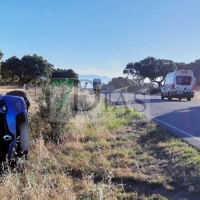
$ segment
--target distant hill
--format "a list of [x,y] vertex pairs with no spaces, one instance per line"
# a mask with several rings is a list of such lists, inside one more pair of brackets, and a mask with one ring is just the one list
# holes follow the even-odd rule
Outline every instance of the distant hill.
[[110,81],[111,81],[112,78],[105,76],[90,75],[79,75],[79,79],[81,82],[81,86],[83,87],[85,86],[85,82],[88,82],[87,88],[92,88],[92,83],[93,79],[101,79],[101,82],[105,84],[106,84]]

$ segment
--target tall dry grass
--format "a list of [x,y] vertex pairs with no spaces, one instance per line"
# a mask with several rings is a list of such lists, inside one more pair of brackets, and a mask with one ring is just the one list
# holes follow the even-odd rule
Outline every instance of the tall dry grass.
[[[67,100],[60,113],[61,117],[68,120],[56,121],[51,121],[51,111],[55,112],[58,105],[55,100],[60,101],[60,95],[65,94],[63,88],[57,88],[56,95],[51,96],[49,85],[42,89],[37,108],[30,113],[31,139],[31,147],[28,161],[20,159],[14,169],[8,166],[2,173],[0,181],[0,199],[34,199],[77,200],[94,199],[106,200],[121,199],[166,199],[161,195],[144,195],[145,191],[153,184],[159,184],[163,187],[173,187],[169,184],[176,180],[182,180],[182,172],[178,174],[181,169],[189,169],[187,162],[178,161],[179,166],[175,165],[174,160],[180,158],[185,159],[184,154],[180,150],[184,145],[172,140],[170,135],[156,128],[154,124],[139,121],[138,113],[132,112],[129,115],[130,118],[127,123],[123,118],[124,109],[118,108],[119,114],[122,114],[122,118],[118,118],[118,122],[112,121],[113,112],[109,119],[100,120],[97,116],[102,113],[104,106],[100,103],[93,109],[89,109],[94,103],[94,96],[90,95],[86,92],[78,91],[78,107],[79,111],[74,115],[74,94],[70,93]],[[137,182],[148,183],[144,190],[128,192],[124,189],[124,181],[128,184]],[[196,163],[199,159],[197,153],[188,149],[188,156],[195,156]],[[122,180],[116,185],[111,181],[115,179]],[[167,171],[168,167],[173,172],[173,176]],[[175,157],[176,150],[179,154],[179,158]],[[64,112],[71,113],[66,117]],[[184,177],[190,177],[190,174],[185,174]],[[134,123],[135,116],[138,123]],[[178,149],[174,150],[175,145]],[[52,97],[55,97],[51,103]]]
[[75,194],[72,187],[72,180],[61,171],[61,172],[57,169],[53,170],[53,167],[50,172],[49,166],[51,162],[56,162],[54,157],[48,151],[44,144],[44,142],[41,137],[35,141],[32,145],[30,158],[29,162],[22,159],[18,161],[17,166],[15,166],[15,169],[9,168],[4,172],[1,178],[0,191],[1,191],[0,195],[0,199],[42,199],[40,200],[47,199],[75,199]]
[[194,98],[192,98],[192,101],[196,102],[200,102],[200,92],[198,91],[196,91],[194,95]]
[[[103,184],[94,184],[93,179],[86,174],[82,179],[77,182],[69,175],[70,168],[81,168],[86,165],[90,158],[85,158],[85,162],[80,160],[79,163],[75,162],[74,156],[66,157],[64,152],[72,150],[84,150],[84,146],[80,141],[87,137],[90,120],[88,114],[93,111],[82,112],[92,106],[93,102],[93,98],[86,92],[78,91],[78,106],[79,112],[74,115],[73,111],[74,107],[74,101],[73,103],[74,93],[70,94],[61,111],[60,114],[64,116],[65,112],[71,112],[67,119],[61,122],[57,121],[51,121],[50,116],[58,105],[53,103],[50,98],[54,98],[59,101],[58,97],[59,93],[64,93],[63,88],[55,94],[51,95],[50,87],[47,85],[42,88],[42,92],[38,100],[37,108],[30,113],[30,122],[32,138],[29,161],[27,161],[20,159],[14,169],[8,164],[2,174],[0,186],[0,199],[71,199],[83,199],[91,197],[95,197],[97,199],[103,199],[106,192],[108,197],[110,192]],[[95,128],[95,132],[99,135],[104,132],[105,128],[99,126]],[[94,123],[92,126],[95,127]],[[53,111],[49,109],[54,109]]]

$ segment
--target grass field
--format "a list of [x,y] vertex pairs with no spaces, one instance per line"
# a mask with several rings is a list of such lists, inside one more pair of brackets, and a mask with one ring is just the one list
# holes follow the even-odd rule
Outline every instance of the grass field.
[[[92,110],[90,114],[77,115],[71,118],[64,128],[64,141],[56,143],[50,140],[45,140],[45,136],[56,124],[54,123],[50,124],[44,114],[42,118],[31,111],[29,115],[31,130],[31,145],[29,161],[25,162],[22,159],[14,170],[9,169],[2,175],[0,185],[0,199],[48,199],[91,200],[142,199],[200,199],[200,157],[199,152],[182,141],[174,137],[165,130],[151,121],[147,121],[140,113],[133,111],[126,114],[126,119],[124,119],[125,110],[121,107],[117,107],[115,111],[110,106],[105,113],[103,102],[100,102],[98,106]],[[101,116],[101,118],[91,118],[91,113],[94,116]],[[44,102],[44,113],[47,105]],[[83,96],[87,95],[79,93]]]
[[29,96],[31,101],[31,104],[35,104],[35,99],[37,99],[40,93],[41,89],[38,87],[35,88],[35,86],[30,87],[29,90],[25,90],[24,87],[12,86],[0,86],[0,94],[1,94],[5,95],[6,93],[14,90],[18,90],[26,92]]

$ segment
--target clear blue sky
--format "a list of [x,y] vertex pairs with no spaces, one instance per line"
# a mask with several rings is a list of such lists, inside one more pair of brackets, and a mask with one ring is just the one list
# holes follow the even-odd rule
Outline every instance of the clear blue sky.
[[12,0],[8,1],[1,1],[0,8],[0,48],[4,54],[3,61],[12,56],[16,56],[20,58],[24,55],[38,54],[54,65],[55,68],[62,68],[71,69],[80,74],[94,74],[103,76],[116,77],[122,75],[123,70],[129,62],[134,62],[139,61],[149,56],[164,59],[169,59],[178,62],[191,62],[200,59],[200,0],[98,0],[33,0]]

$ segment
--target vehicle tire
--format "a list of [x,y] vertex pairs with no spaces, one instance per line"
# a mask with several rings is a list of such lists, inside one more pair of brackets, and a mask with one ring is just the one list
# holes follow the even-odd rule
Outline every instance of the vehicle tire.
[[181,98],[179,98],[179,101],[181,101]]
[[163,101],[164,97],[161,92],[161,98]]
[[30,147],[30,128],[28,124],[28,123],[25,122],[23,123],[19,126],[20,132],[20,148],[25,151],[27,151]]
[[168,100],[171,100],[171,98],[168,92]]
[[16,148],[17,152],[15,153],[17,153],[17,157],[20,157],[25,156],[26,159],[28,159],[28,150],[30,147],[30,130],[29,125],[25,122],[19,125],[21,126],[19,126],[20,132],[20,137],[18,141],[17,142],[17,150]]
[[187,101],[190,101],[191,99],[192,98],[187,98]]

